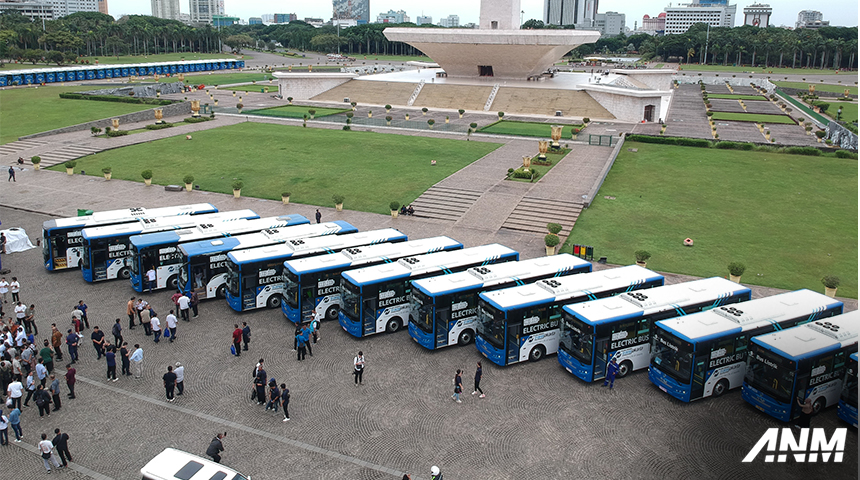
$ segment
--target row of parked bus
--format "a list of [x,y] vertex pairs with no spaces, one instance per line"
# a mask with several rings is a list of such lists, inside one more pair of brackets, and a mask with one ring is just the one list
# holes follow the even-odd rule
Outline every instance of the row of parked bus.
[[[620,377],[647,367],[649,380],[666,393],[686,403],[742,387],[744,399],[774,417],[788,422],[799,415],[798,399],[811,399],[816,412],[841,400],[839,416],[857,425],[857,341],[860,323],[857,312],[843,314],[843,303],[806,289],[753,300],[750,289],[718,276],[664,287],[664,276],[635,265],[593,272],[590,263],[568,254],[520,261],[518,252],[498,244],[466,248],[455,240],[443,236],[411,241],[395,228],[362,232],[344,221],[312,224],[300,214],[261,218],[252,211],[219,212],[211,203],[159,209],[132,209],[44,222],[44,264],[49,271],[79,266],[88,282],[127,278],[136,291],[165,288],[197,293],[201,299],[221,297],[236,311],[279,307],[291,323],[336,320],[348,334],[359,337],[407,329],[417,344],[430,350],[475,342],[480,353],[500,367],[555,354],[564,370],[586,382],[604,380],[610,361],[616,360]],[[156,281],[146,278],[154,270]]]

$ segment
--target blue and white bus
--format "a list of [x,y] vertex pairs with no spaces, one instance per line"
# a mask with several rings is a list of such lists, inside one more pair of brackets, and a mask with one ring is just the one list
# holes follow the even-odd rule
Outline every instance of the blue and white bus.
[[858,355],[856,352],[850,355],[848,366],[845,376],[842,393],[839,401],[837,413],[839,418],[857,428],[858,423]]
[[652,339],[649,378],[659,389],[680,400],[686,402],[712,396],[717,397],[732,389],[741,387],[745,373],[748,343],[752,337],[843,313],[843,303],[825,295],[805,289],[748,301],[738,305],[726,306],[676,319],[657,321],[654,327]]
[[130,239],[134,235],[187,228],[199,225],[205,225],[228,222],[241,222],[260,218],[254,211],[243,210],[192,216],[179,216],[141,219],[137,222],[103,227],[87,228],[82,231],[84,253],[81,267],[84,280],[88,282],[95,282],[119,278],[128,280],[131,275],[131,257],[132,253]]
[[477,306],[479,293],[532,283],[541,279],[592,272],[591,263],[569,254],[551,256],[471,268],[463,272],[417,280],[413,284],[411,295],[412,306],[409,324],[409,335],[420,345],[431,350],[457,344],[465,346],[474,340],[477,329]]
[[328,320],[336,320],[342,306],[340,288],[342,271],[385,263],[391,263],[400,258],[429,253],[462,249],[464,245],[449,237],[441,236],[392,244],[390,243],[349,248],[335,254],[284,261],[285,295],[281,307],[284,314],[292,323]]
[[[179,244],[207,239],[224,238],[244,234],[259,232],[265,229],[276,229],[293,226],[306,225],[310,223],[306,217],[296,214],[290,214],[274,217],[268,217],[240,222],[222,222],[198,225],[183,229],[130,236],[130,244],[132,253],[130,278],[132,287],[139,293],[149,288],[153,290],[167,288],[175,290],[178,284],[178,278],[181,262],[181,255],[178,249]],[[150,287],[144,278],[149,268],[154,268],[156,273],[156,283]]]
[[753,337],[749,345],[745,377],[742,389],[742,398],[761,411],[786,423],[800,416],[801,405],[806,399],[810,399],[815,413],[838,403],[842,390],[843,380],[851,354],[858,351],[858,335],[860,331],[860,310],[812,322],[781,331]]
[[83,239],[80,231],[86,228],[136,222],[142,218],[150,218],[217,213],[218,209],[214,205],[207,203],[148,209],[141,207],[93,213],[89,215],[48,220],[43,223],[42,241],[43,257],[46,270],[53,271],[74,268],[80,268],[83,256]]
[[257,233],[179,244],[178,251],[181,256],[178,283],[178,290],[189,296],[193,290],[198,294],[199,299],[216,298],[226,298],[226,261],[228,252],[277,244],[293,239],[357,233],[358,229],[349,223],[342,221],[336,221],[317,224],[300,225],[287,228],[268,229]]
[[347,248],[389,242],[403,242],[409,239],[406,235],[395,229],[389,228],[345,235],[318,237],[302,239],[293,239],[281,244],[269,246],[232,251],[227,256],[227,301],[231,308],[239,312],[263,307],[274,308],[280,307],[285,287],[283,278],[284,262],[289,259],[307,256],[336,253]]
[[396,263],[387,264],[347,271],[342,273],[341,290],[344,305],[339,314],[339,324],[350,334],[358,338],[384,332],[392,333],[407,325],[411,309],[410,296],[412,282],[418,279],[458,272],[474,267],[519,260],[518,252],[499,244],[491,244],[450,252],[441,252],[401,259]]
[[618,366],[618,377],[625,377],[629,372],[646,368],[650,362],[650,345],[654,322],[663,319],[672,318],[749,300],[751,296],[751,289],[720,277],[714,277],[654,288],[645,291],[627,292],[608,298],[563,307],[561,333],[558,361],[570,373],[586,382],[594,382],[605,378],[607,366],[614,358]]
[[633,265],[589,273],[542,280],[531,284],[479,294],[478,310],[479,318],[476,346],[481,353],[495,364],[503,366],[528,360],[537,361],[558,351],[563,305],[590,301],[624,292],[662,286],[664,282],[663,276],[639,266]]

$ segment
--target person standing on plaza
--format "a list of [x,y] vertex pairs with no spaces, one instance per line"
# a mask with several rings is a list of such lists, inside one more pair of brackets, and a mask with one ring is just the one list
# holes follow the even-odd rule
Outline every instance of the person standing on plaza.
[[8,433],[9,419],[3,412],[2,408],[0,408],[0,445],[4,445],[4,446],[9,444]]
[[43,342],[43,348],[38,352],[49,374],[53,371],[54,365],[54,354],[49,342],[46,338]]
[[39,410],[39,416],[43,418],[43,414],[49,416],[50,416],[50,405],[52,401],[49,393],[43,385],[38,385],[35,395],[35,402]]
[[83,322],[84,328],[88,329],[90,326],[88,322],[87,306],[82,299],[75,308],[81,311],[81,319]]
[[170,310],[168,315],[166,317],[166,327],[170,334],[169,342],[173,343],[176,337],[177,327],[177,319],[175,315],[173,310]]
[[289,389],[286,388],[286,384],[282,382],[281,387],[281,404],[283,408],[284,419],[283,422],[286,422],[290,420],[288,409],[289,405],[290,398],[290,394]]
[[184,391],[184,367],[181,363],[177,361],[175,365],[174,373],[176,374],[176,379],[177,395],[183,395]]
[[127,376],[131,376],[130,368],[129,351],[127,342],[123,342],[119,352],[121,363],[121,375]]
[[144,311],[148,309],[148,303],[141,298],[136,301],[135,305],[135,309],[137,314],[138,322],[145,327],[144,329],[148,336],[149,329],[148,324],[149,318],[144,319],[143,316]]
[[24,323],[25,329],[29,332],[33,333],[34,335],[38,336],[38,330],[37,326],[35,322],[35,305],[31,304],[27,311],[24,319]]
[[54,351],[54,356],[57,361],[63,361],[63,357],[61,347],[63,339],[63,335],[57,328],[56,324],[51,324],[51,345]]
[[474,395],[480,392],[480,398],[485,398],[485,394],[480,387],[480,383],[482,378],[482,365],[481,361],[478,361],[475,375],[474,384],[474,390],[471,395]]
[[18,281],[17,277],[12,277],[12,281],[9,286],[12,297],[12,302],[15,303],[20,301],[19,295],[20,293],[20,284]]
[[48,371],[44,364],[43,358],[39,358],[36,365],[35,371],[38,382],[41,386],[45,386],[48,376]]
[[239,327],[238,324],[234,324],[234,330],[231,335],[234,353],[235,356],[241,356],[241,349],[242,331]]
[[311,342],[311,339],[313,328],[310,323],[303,327],[302,332],[303,339],[305,340],[305,344],[308,350],[309,356],[313,357]]
[[69,462],[73,461],[68,448],[69,435],[61,432],[59,428],[54,429],[55,436],[52,441],[52,442],[62,463],[62,467],[67,467]]
[[109,346],[105,355],[107,370],[107,380],[115,382],[118,380],[116,374],[116,355],[114,346]]
[[23,381],[22,370],[22,364],[20,356],[21,355],[16,352],[11,362],[12,366],[12,373],[13,381],[17,380],[19,382]]
[[295,330],[294,332],[295,336],[294,343],[294,347],[293,351],[297,351],[298,347],[298,337],[301,335],[302,331],[302,325],[300,321],[295,324]]
[[61,405],[60,390],[59,381],[53,373],[50,376],[51,383],[50,384],[49,391],[51,395],[54,406],[53,411],[57,411],[61,409]]
[[[0,280],[0,299],[2,299],[2,303],[8,303],[7,297],[9,290],[9,284],[5,277],[1,277]],[[4,243],[4,251],[5,249],[5,241]]]
[[277,383],[270,384],[269,396],[270,400],[266,405],[266,411],[270,410],[270,409],[277,413],[279,404],[281,403],[281,391],[278,387]]
[[[27,307],[19,300],[14,300],[17,295],[13,294],[13,298],[13,302],[15,302],[14,313],[15,311],[16,320],[18,324],[23,326],[26,315]],[[30,330],[27,330],[28,333],[34,333]]]
[[190,298],[183,294],[177,299],[177,303],[179,310],[180,316],[184,321],[189,322],[190,320]]
[[93,331],[91,334],[91,339],[94,347],[97,353],[97,360],[100,360],[104,353],[104,346],[105,342],[104,337],[104,333],[100,330],[98,326],[94,326]]
[[192,290],[190,297],[190,306],[193,312],[192,318],[198,318],[198,313],[199,297],[196,291]]
[[362,384],[362,380],[363,372],[365,365],[365,359],[362,351],[359,351],[357,355],[354,358],[354,368],[355,386]]
[[14,379],[7,387],[6,394],[7,392],[7,399],[11,399],[13,407],[21,408],[21,404],[24,391],[24,386],[21,381]]
[[76,369],[70,364],[66,366],[67,370],[65,375],[67,386],[69,390],[68,399],[76,399],[75,395],[76,373]]
[[605,386],[609,385],[609,389],[612,390],[614,386],[614,382],[619,369],[616,358],[613,358],[607,366],[606,374],[604,382],[602,386],[606,387]]
[[132,296],[127,304],[128,326],[129,330],[133,330],[135,326],[134,320],[136,311],[135,304],[136,297]]
[[458,403],[462,403],[460,397],[460,393],[462,393],[462,385],[461,370],[457,369],[454,379],[453,384],[454,382],[454,393],[452,396],[453,400]]
[[161,323],[159,318],[154,314],[151,315],[150,324],[151,328],[154,338],[154,343],[159,343],[161,334]]
[[114,337],[114,343],[116,347],[122,346],[123,341],[123,337],[122,332],[121,319],[117,318],[112,328],[112,334]]
[[212,458],[215,463],[220,463],[221,459],[220,452],[225,451],[221,440],[226,436],[226,432],[217,434],[208,447],[205,453]]
[[243,321],[242,323],[243,327],[242,330],[243,350],[246,351],[248,350],[248,345],[250,341],[251,334],[251,330],[247,323]]
[[150,266],[149,270],[147,270],[146,274],[147,286],[150,294],[155,287],[157,275],[154,266]]
[[265,404],[266,400],[265,390],[266,384],[266,371],[260,368],[255,379],[254,384],[256,395],[257,404],[261,405]]
[[151,319],[153,311],[149,305],[145,301],[141,299],[140,303],[144,304],[142,308],[140,313],[141,321],[144,327],[145,335],[150,336],[152,335],[151,324]]
[[15,434],[15,439],[14,441],[19,443],[23,437],[23,433],[20,424],[20,415],[21,411],[19,407],[13,406],[9,414],[9,422],[11,427]]
[[43,433],[41,435],[41,440],[38,445],[39,450],[45,467],[48,473],[51,474],[51,463],[57,469],[62,468],[56,457],[52,453],[54,446],[52,442],[47,439],[47,434]]
[[307,340],[302,329],[298,329],[299,332],[296,337],[297,347],[297,360],[300,361],[304,360],[306,357],[306,350]]
[[798,423],[793,426],[796,428],[802,429],[806,428],[806,429],[810,428],[810,421],[814,411],[814,410],[811,398],[806,398],[802,403],[800,398],[796,398],[796,402],[801,408],[801,413],[798,419]]
[[315,216],[316,222],[317,224],[321,223],[321,218],[322,216],[320,211],[318,210],[320,209],[316,209]]
[[9,175],[9,177],[6,182],[17,182],[15,175],[14,165],[9,167],[8,171]]
[[143,351],[139,344],[134,345],[135,350],[130,357],[134,378],[141,378],[142,372]]
[[167,372],[163,376],[163,380],[166,393],[166,397],[168,402],[174,402],[174,392],[176,385],[177,379],[177,375],[173,371],[173,367],[168,365]]
[[76,363],[78,356],[77,350],[80,337],[69,328],[68,333],[66,338],[66,342],[70,358],[72,364]]

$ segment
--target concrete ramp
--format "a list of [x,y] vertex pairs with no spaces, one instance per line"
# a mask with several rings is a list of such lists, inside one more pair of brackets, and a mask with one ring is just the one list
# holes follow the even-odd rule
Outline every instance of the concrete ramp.
[[381,105],[406,105],[417,84],[413,83],[368,81],[352,80],[313,97],[311,100],[331,102],[343,102],[345,98],[362,104]]
[[459,85],[450,84],[444,85],[438,85],[430,83],[425,83],[424,87],[413,105],[417,107],[429,107],[451,109],[482,110],[493,88],[492,86],[481,86]]
[[594,119],[612,119],[616,118],[586,92],[582,91],[555,89],[508,87],[501,86],[491,107],[491,111],[502,111],[506,113],[550,115],[555,115],[555,112],[560,110],[564,116],[587,117]]

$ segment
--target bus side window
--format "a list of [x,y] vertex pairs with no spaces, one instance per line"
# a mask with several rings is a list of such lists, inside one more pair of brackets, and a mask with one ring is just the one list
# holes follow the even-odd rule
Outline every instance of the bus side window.
[[746,335],[740,335],[735,341],[734,349],[735,353],[745,353],[747,349],[748,343],[748,339]]

